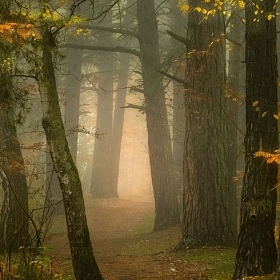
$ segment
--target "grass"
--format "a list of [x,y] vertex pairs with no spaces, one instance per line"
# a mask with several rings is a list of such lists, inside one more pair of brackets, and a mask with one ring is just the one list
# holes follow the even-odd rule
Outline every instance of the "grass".
[[207,268],[207,273],[208,279],[215,280],[228,280],[232,279],[232,275],[234,267],[234,262],[236,249],[232,248],[225,248],[207,247],[197,249],[192,249],[188,250],[183,253],[180,253],[180,258],[187,260],[196,264],[204,264]]
[[142,219],[140,223],[123,237],[117,240],[113,245],[115,250],[122,254],[136,255],[139,256],[156,254],[162,252],[167,252],[172,253],[172,256],[180,260],[185,260],[193,266],[200,268],[202,266],[207,268],[207,278],[213,280],[224,280],[231,279],[233,271],[236,248],[224,248],[208,247],[197,249],[190,249],[183,252],[173,252],[174,249],[179,242],[181,237],[181,227],[176,227],[170,228],[166,230],[158,232],[152,232],[154,216],[150,213]]

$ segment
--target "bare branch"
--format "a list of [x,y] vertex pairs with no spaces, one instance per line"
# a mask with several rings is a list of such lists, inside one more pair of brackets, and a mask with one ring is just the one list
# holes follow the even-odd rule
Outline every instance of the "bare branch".
[[119,1],[120,0],[115,0],[109,7],[97,16],[91,19],[88,20],[95,20],[101,18],[100,22],[104,19],[107,14]]
[[138,109],[140,111],[145,111],[145,107],[144,106],[134,105],[136,104],[127,103],[127,106],[118,107],[121,108],[129,108]]
[[240,46],[238,47],[243,48],[242,43],[240,43],[236,41],[231,38],[226,34],[225,37],[228,41],[236,45],[236,46]]
[[144,93],[144,90],[136,86],[133,86],[129,89],[132,91],[136,91],[142,93]]
[[61,45],[58,47],[65,47],[77,49],[88,50],[92,50],[110,52],[115,52],[126,53],[134,55],[138,57],[139,59],[140,55],[140,52],[136,50],[127,48],[120,46],[111,47],[103,46],[93,46],[77,44],[64,44],[66,45]]
[[175,33],[171,31],[167,30],[166,32],[174,39],[182,43],[187,46],[189,44],[189,40],[186,38]]
[[155,69],[156,71],[169,78],[172,80],[173,80],[183,85],[187,85],[187,82],[184,80],[180,78],[175,76],[163,71]]
[[104,31],[112,33],[118,33],[124,35],[128,35],[135,38],[139,39],[139,34],[136,33],[132,31],[127,29],[117,28],[106,27],[97,25],[83,24],[79,24],[79,26],[83,28],[95,30]]

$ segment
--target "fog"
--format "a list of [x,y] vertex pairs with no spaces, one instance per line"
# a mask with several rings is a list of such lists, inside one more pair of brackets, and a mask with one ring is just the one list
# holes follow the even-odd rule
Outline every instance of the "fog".
[[[124,110],[124,118],[120,160],[118,184],[118,194],[120,198],[133,199],[145,199],[149,200],[153,198],[152,189],[149,160],[149,156],[147,144],[147,131],[145,115],[135,109],[129,108],[123,108],[120,110]],[[94,141],[103,141],[108,135],[102,135],[98,137],[94,134],[95,128],[91,128],[96,110],[93,101],[92,104],[82,106],[83,110],[92,113],[82,114],[80,117],[80,126],[85,128],[85,130],[92,130],[92,135],[85,133],[79,133],[79,138],[77,164],[82,181],[85,196],[89,195],[89,188],[91,177],[92,161]],[[127,103],[138,104],[141,97],[140,94],[132,93],[127,95]],[[91,96],[91,91],[86,95]],[[126,91],[129,93],[129,87]],[[85,149],[82,147],[88,147]],[[100,131],[102,134],[102,129]]]

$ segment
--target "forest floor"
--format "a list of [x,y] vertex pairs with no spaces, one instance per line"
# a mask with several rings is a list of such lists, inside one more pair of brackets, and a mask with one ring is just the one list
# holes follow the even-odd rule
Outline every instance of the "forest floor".
[[[174,252],[173,250],[180,240],[181,234],[180,228],[171,228],[167,230],[159,232],[152,232],[154,206],[152,201],[144,201],[132,199],[88,199],[86,202],[88,224],[96,260],[104,279],[117,280],[160,279],[220,279],[224,280],[229,279],[233,269],[234,249],[218,248],[205,248],[194,250],[189,250],[182,252]],[[72,280],[71,260],[64,217],[61,215],[56,217],[52,228],[50,237],[46,244],[49,249],[49,254],[52,259],[52,268],[55,273],[63,273],[64,277],[60,279]]]

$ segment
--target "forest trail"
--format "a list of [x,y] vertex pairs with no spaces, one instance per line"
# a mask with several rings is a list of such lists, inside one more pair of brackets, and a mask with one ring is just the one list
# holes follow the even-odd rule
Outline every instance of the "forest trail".
[[[144,201],[132,199],[87,199],[86,204],[88,225],[93,246],[94,254],[104,279],[119,280],[158,279],[208,279],[205,277],[207,268],[200,265],[198,266],[179,257],[171,251],[180,239],[180,228],[173,228],[166,231],[156,233],[152,232],[152,226],[154,206],[152,201]],[[50,249],[49,254],[52,259],[54,273],[58,271],[65,273],[66,270],[71,271],[71,261],[64,216],[56,216],[51,236],[45,245]]]

